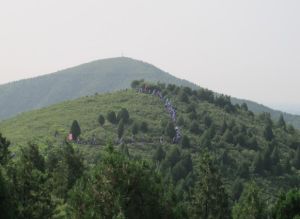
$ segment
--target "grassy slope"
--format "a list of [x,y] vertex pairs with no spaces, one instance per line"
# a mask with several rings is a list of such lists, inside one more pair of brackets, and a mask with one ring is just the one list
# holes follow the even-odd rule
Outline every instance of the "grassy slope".
[[[97,92],[100,93],[116,91],[122,89],[128,88],[133,80],[140,79],[144,79],[148,81],[158,81],[197,88],[196,85],[185,80],[181,80],[147,63],[128,58],[123,57],[100,60],[95,61],[67,69],[51,74],[35,78],[15,82],[3,85],[0,85],[0,120],[12,117],[20,113],[40,108],[64,101],[78,98],[87,95],[92,95]],[[235,99],[234,97],[233,102],[238,103],[246,102],[251,110],[258,113],[263,112],[270,112],[274,119],[278,118],[281,112],[269,108],[251,101]],[[284,114],[286,121],[292,124],[296,127],[300,128],[300,116]]]
[[[138,94],[132,90],[107,94],[85,97],[72,101],[68,101],[42,109],[22,114],[12,119],[0,123],[0,131],[11,140],[13,144],[23,144],[27,141],[33,139],[39,142],[50,142],[63,141],[67,134],[70,126],[73,120],[77,119],[81,126],[83,139],[91,139],[94,134],[102,145],[105,145],[105,139],[117,140],[117,126],[106,122],[105,127],[100,127],[97,122],[97,118],[100,113],[105,115],[109,110],[113,110],[117,111],[123,107],[127,108],[133,121],[146,121],[149,125],[149,132],[146,134],[139,134],[136,138],[133,144],[128,143],[129,149],[131,154],[138,155],[149,158],[151,157],[155,148],[159,143],[159,138],[162,132],[161,125],[162,121],[168,121],[168,115],[165,111],[162,102],[156,97],[144,94]],[[226,113],[223,109],[204,101],[192,101],[196,106],[198,118],[196,121],[205,131],[203,119],[205,115],[209,115],[218,129],[220,127],[224,119],[229,122],[234,120],[237,127],[245,126],[249,132],[254,134],[259,144],[259,148],[256,150],[249,149],[243,145],[236,145],[225,143],[219,144],[221,136],[217,134],[211,142],[212,146],[209,149],[213,151],[219,158],[226,150],[234,163],[233,167],[229,167],[224,173],[227,177],[228,185],[231,185],[236,176],[237,166],[242,162],[246,162],[251,170],[251,164],[257,152],[265,149],[267,143],[263,137],[263,131],[264,123],[257,117],[251,117],[247,112],[240,110],[234,114]],[[188,113],[186,113],[187,104],[180,102],[174,95],[170,95],[178,111],[178,115],[184,118],[185,124],[182,128],[183,133],[191,138],[192,148],[186,151],[195,155],[200,153],[205,146],[201,142],[203,135],[197,135],[193,134],[189,131],[189,127],[192,121],[188,117]],[[279,176],[269,175],[264,177],[250,176],[256,178],[269,193],[273,193],[279,188],[283,188],[288,185],[286,183],[286,176]],[[274,130],[279,148],[281,161],[294,151],[286,143],[291,136],[278,128]],[[100,146],[79,146],[88,156],[92,157],[98,150]],[[125,134],[125,140],[129,142],[131,138],[130,127],[127,127]],[[60,134],[59,138],[54,138],[54,132],[57,130]],[[163,146],[167,149],[174,146],[167,143]]]
[[[29,141],[45,144],[49,142],[53,143],[64,141],[70,129],[72,121],[76,119],[80,124],[82,132],[81,138],[85,140],[91,140],[94,135],[101,146],[97,146],[87,147],[87,153],[92,153],[102,146],[106,144],[108,140],[113,142],[117,140],[117,125],[112,124],[107,121],[102,128],[97,121],[99,114],[106,116],[108,111],[113,110],[117,113],[123,107],[127,108],[130,114],[132,122],[139,121],[147,121],[149,128],[148,134],[139,133],[136,137],[139,146],[130,151],[134,154],[141,154],[146,157],[150,156],[149,150],[149,146],[154,143],[158,143],[161,135],[161,130],[157,129],[160,125],[162,119],[168,119],[168,115],[165,111],[163,105],[160,100],[149,95],[141,94],[137,94],[135,91],[129,90],[101,95],[96,95],[88,97],[83,97],[72,101],[68,101],[42,109],[24,113],[16,117],[2,122],[0,126],[0,131],[11,141],[14,146],[18,145],[21,146]],[[128,124],[124,134],[129,142],[131,139],[131,129]],[[55,138],[54,135],[55,131],[59,131],[59,136]],[[143,143],[150,142],[147,146]]]

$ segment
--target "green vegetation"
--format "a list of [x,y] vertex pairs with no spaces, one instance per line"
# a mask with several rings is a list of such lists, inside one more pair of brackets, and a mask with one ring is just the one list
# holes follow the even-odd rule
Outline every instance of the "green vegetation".
[[[5,137],[0,136],[0,180],[1,204],[1,210],[10,218],[181,218],[284,218],[285,212],[291,212],[288,218],[299,216],[298,190],[291,190],[295,187],[299,187],[300,135],[298,129],[285,127],[284,117],[274,122],[269,114],[253,115],[246,106],[233,105],[228,96],[214,96],[211,91],[203,89],[197,90],[173,85],[153,84],[142,81],[134,81],[135,88],[144,87],[160,90],[176,109],[177,118],[174,123],[165,108],[163,99],[149,93],[139,93],[132,89],[103,95],[95,95],[69,101],[46,108],[26,113],[0,123],[0,130],[12,143],[11,148]],[[75,127],[80,124],[80,142],[71,141],[65,142],[71,126]],[[173,144],[172,138],[178,127],[181,131],[182,136],[178,144]],[[100,123],[99,115],[107,115],[108,122]]]
[[[191,89],[199,89],[200,87],[188,81],[179,79],[161,70],[150,64],[129,58],[123,57],[99,60],[88,63],[67,69],[43,76],[19,81],[3,85],[0,85],[0,120],[6,119],[17,115],[20,113],[48,106],[54,104],[88,95],[111,92],[129,88],[133,80],[140,79],[144,79],[148,81],[175,84],[181,86],[188,86],[189,90],[185,89],[185,91],[179,94],[179,98],[188,104]],[[280,111],[274,110],[252,101],[236,99],[232,98],[233,105],[240,104],[244,110],[251,110],[255,113],[260,113],[265,112],[270,113],[273,119],[278,120],[282,114]],[[300,129],[300,116],[284,113],[283,116],[286,122]],[[214,93],[205,89],[205,92],[199,93],[199,97],[204,98],[209,101],[214,98]],[[228,97],[221,95],[218,101],[222,106]],[[226,110],[231,110],[229,105]],[[138,86],[133,83],[133,87]]]

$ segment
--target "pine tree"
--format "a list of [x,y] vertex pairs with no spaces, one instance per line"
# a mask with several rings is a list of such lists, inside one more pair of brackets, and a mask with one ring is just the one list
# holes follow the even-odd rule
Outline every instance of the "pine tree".
[[117,119],[116,114],[114,111],[109,111],[107,114],[107,119],[110,123],[115,124],[117,123]]
[[268,124],[267,124],[264,131],[264,136],[267,141],[269,141],[273,140],[274,136],[272,129],[272,126]]
[[117,132],[118,130],[118,138],[121,139],[124,133],[124,121],[122,118],[120,122],[119,123],[118,128]]
[[168,165],[168,166],[172,167],[180,160],[181,156],[181,152],[178,147],[174,147],[174,149],[173,147],[169,153],[168,153],[166,157],[166,161]]
[[153,160],[155,161],[159,161],[160,162],[165,158],[166,154],[166,153],[163,149],[161,145],[159,145],[155,152],[153,156]]
[[298,189],[293,189],[284,194],[282,194],[275,205],[273,209],[273,218],[278,219],[290,219],[290,218],[294,219],[298,219],[300,216],[300,190]]
[[286,122],[285,122],[283,114],[281,114],[277,123],[277,126],[284,129],[285,131],[286,129]]
[[193,121],[191,124],[190,131],[191,132],[194,134],[200,134],[201,132],[200,128],[197,122]]
[[99,123],[102,127],[104,125],[105,121],[105,119],[103,115],[99,115],[98,120]]
[[188,137],[189,136],[184,135],[182,138],[181,144],[182,148],[190,148],[190,141]]
[[189,98],[186,92],[182,91],[181,92],[179,96],[179,99],[180,101],[185,103],[189,103]]
[[124,124],[127,124],[128,123],[130,118],[128,110],[125,108],[123,108],[118,112],[117,117],[117,121],[119,122],[123,119]]
[[252,165],[253,172],[258,174],[262,174],[264,171],[264,164],[262,154],[258,152],[256,155]]
[[173,122],[168,122],[165,132],[167,136],[171,139],[173,139],[175,137],[176,133],[175,128]]
[[70,132],[72,133],[74,141],[75,140],[77,140],[81,133],[81,129],[77,120],[74,120],[71,127],[71,131]]
[[139,129],[139,125],[135,122],[132,126],[132,129],[131,130],[133,135],[139,134],[138,133]]
[[143,121],[140,125],[140,130],[144,133],[148,132],[148,126],[147,122]]
[[37,145],[30,144],[28,147],[22,148],[20,158],[16,164],[16,172],[13,177],[14,181],[14,187],[16,191],[18,203],[18,218],[33,218],[31,219],[49,218],[53,215],[54,207],[55,207],[50,195],[50,188],[47,182],[47,175],[44,168],[44,159],[42,155],[40,155]]
[[10,158],[10,154],[9,149],[10,143],[7,139],[3,137],[1,133],[0,134],[0,164],[3,165],[7,164],[7,162],[8,162]]
[[251,184],[247,184],[238,202],[234,205],[233,210],[233,219],[265,219],[266,217],[266,211],[265,213],[266,205],[262,199],[260,190],[259,189],[256,184],[252,183]]
[[[177,212],[171,198],[168,197],[168,186],[162,184],[162,181],[158,174],[145,162],[136,160],[132,160],[110,148],[106,152],[103,156],[99,164],[92,169],[89,174],[79,181],[70,193],[69,204],[72,210],[70,218],[128,218],[137,219],[142,218],[146,219],[159,218],[183,218],[175,216]],[[170,192],[171,197],[175,196]]]
[[185,124],[184,118],[181,116],[179,116],[177,123],[178,126],[184,126]]
[[213,159],[205,152],[202,157],[201,162],[199,168],[199,179],[196,184],[194,191],[193,190],[194,196],[192,204],[193,208],[193,214],[195,218],[210,219],[208,218],[223,219],[230,218],[228,203],[228,196],[226,192],[223,184],[218,170],[214,163]]
[[300,168],[300,146],[299,146],[296,151],[293,161],[293,166],[299,170]]
[[245,111],[248,111],[248,107],[246,103],[242,103],[241,108],[242,109]]

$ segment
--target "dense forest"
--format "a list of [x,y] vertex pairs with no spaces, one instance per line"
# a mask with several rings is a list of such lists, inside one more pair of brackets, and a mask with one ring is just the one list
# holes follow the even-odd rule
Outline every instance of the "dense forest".
[[268,113],[256,115],[248,109],[247,104],[233,104],[229,96],[217,95],[211,91],[160,83],[154,84],[141,80],[131,82],[132,89],[125,90],[110,94],[89,96],[27,113],[0,123],[0,130],[4,133],[0,137],[0,206],[1,218],[206,218],[266,218],[291,219],[300,218],[300,174],[300,133],[296,128],[286,123],[282,115],[275,122]]

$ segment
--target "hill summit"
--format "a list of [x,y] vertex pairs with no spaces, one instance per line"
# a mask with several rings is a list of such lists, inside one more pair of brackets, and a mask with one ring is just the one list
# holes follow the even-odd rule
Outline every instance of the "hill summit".
[[[113,58],[98,60],[70,68],[46,75],[33,78],[10,83],[4,85],[0,85],[0,120],[6,119],[14,116],[20,113],[29,111],[34,109],[38,109],[68,100],[72,100],[81,97],[98,93],[102,93],[111,92],[124,89],[130,87],[130,83],[134,80],[144,79],[151,82],[159,82],[183,86],[187,86],[195,90],[200,87],[188,81],[176,78],[170,74],[148,63],[125,57],[119,57]],[[247,103],[249,109],[256,113],[269,112],[274,119],[278,119],[282,113],[251,101],[243,100],[232,98],[232,103],[237,104]],[[294,125],[295,127],[300,128],[300,116],[288,114],[283,114],[286,122]]]

